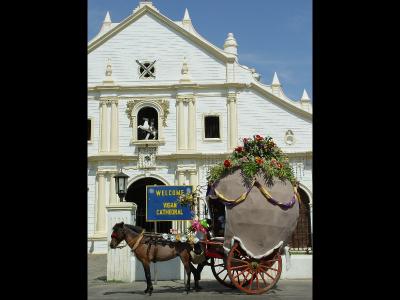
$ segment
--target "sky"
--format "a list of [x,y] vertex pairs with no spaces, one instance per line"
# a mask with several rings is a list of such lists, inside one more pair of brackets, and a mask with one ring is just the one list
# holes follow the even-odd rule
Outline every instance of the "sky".
[[[271,84],[274,72],[276,71],[285,94],[291,99],[296,101],[300,99],[305,88],[312,101],[312,0],[153,0],[153,5],[164,15],[174,21],[182,20],[186,8],[188,9],[192,23],[197,32],[217,47],[223,49],[223,45],[228,33],[233,32],[238,44],[238,56],[240,64],[253,68],[261,75],[261,83]],[[112,22],[120,22],[131,14],[133,9],[138,6],[140,0],[88,0],[88,40],[92,39],[99,31],[107,11],[109,10]]]

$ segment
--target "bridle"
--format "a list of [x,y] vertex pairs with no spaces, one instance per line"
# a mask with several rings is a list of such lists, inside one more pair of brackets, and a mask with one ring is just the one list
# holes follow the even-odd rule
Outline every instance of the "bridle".
[[[133,252],[136,248],[137,248],[139,244],[143,237],[144,233],[145,230],[143,230],[137,237],[133,239],[129,242],[127,243],[126,241],[125,245],[121,246],[118,246],[114,247],[120,249],[125,247],[129,245]],[[113,238],[117,238],[117,235],[115,231],[114,231],[111,236]],[[125,232],[124,227],[123,230],[124,234]],[[122,240],[121,241],[122,243]]]
[[[120,249],[125,247],[129,244],[125,242],[125,245],[121,246],[117,246],[114,248],[116,248]],[[111,236],[111,238],[117,238],[117,235],[115,231],[114,231]],[[122,243],[122,240],[121,241]]]

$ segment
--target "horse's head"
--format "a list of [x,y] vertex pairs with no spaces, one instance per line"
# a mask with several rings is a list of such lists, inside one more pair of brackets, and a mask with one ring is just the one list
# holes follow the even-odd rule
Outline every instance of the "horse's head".
[[115,249],[118,245],[119,243],[125,239],[125,234],[124,223],[122,222],[120,223],[116,223],[113,228],[113,233],[112,231],[111,237],[110,248]]

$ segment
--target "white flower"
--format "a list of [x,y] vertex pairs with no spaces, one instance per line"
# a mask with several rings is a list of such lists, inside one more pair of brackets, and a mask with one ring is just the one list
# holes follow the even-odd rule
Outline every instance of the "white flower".
[[183,235],[180,240],[182,242],[186,242],[187,241],[187,237],[184,235]]
[[197,244],[199,241],[199,240],[196,236],[193,240],[193,243]]
[[163,234],[162,235],[163,239],[167,240],[168,239],[168,235],[169,234],[165,233]]
[[173,242],[176,240],[175,235],[170,235],[170,240]]

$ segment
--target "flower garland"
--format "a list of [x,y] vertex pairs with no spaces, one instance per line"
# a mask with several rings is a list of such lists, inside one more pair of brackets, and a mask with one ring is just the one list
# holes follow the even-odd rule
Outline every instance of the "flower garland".
[[173,242],[179,242],[183,243],[187,242],[192,244],[196,244],[201,240],[195,235],[199,232],[203,233],[206,236],[209,226],[206,219],[200,220],[199,220],[197,216],[192,220],[192,225],[187,229],[185,233],[180,233],[178,230],[174,229],[170,229],[170,234],[164,233],[162,234],[162,238],[165,240]]
[[271,137],[263,137],[259,135],[256,135],[251,138],[243,138],[243,146],[237,146],[229,157],[222,163],[218,164],[211,169],[207,180],[211,183],[239,169],[240,169],[245,180],[250,183],[258,172],[261,170],[268,181],[272,180],[273,177],[277,177],[282,180],[289,180],[294,186],[297,182],[297,181],[289,164],[289,159],[275,143]]

